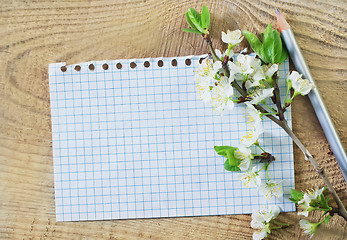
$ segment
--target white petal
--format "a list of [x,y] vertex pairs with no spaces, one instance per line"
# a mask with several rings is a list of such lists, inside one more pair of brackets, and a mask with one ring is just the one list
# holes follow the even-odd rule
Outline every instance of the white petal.
[[281,210],[280,209],[277,205],[273,206],[271,209],[272,219],[276,218],[279,214]]
[[324,187],[318,190],[316,190],[315,195],[316,197],[322,194],[324,190]]
[[266,75],[266,76],[271,77],[272,77],[274,73],[278,71],[278,65],[276,64],[274,64],[267,70]]
[[230,75],[228,79],[229,83],[232,83],[234,80],[234,76],[231,72]]
[[273,92],[274,88],[269,88],[267,89],[263,89],[257,90],[252,94],[252,98],[254,98],[249,102],[252,104],[257,104],[265,99],[273,96]]
[[232,72],[233,74],[233,75],[241,72],[241,71],[240,67],[235,64],[234,62],[228,61],[228,67],[231,75]]
[[312,85],[309,80],[305,79],[299,79],[301,80],[292,82],[292,85],[294,89],[298,92],[303,95],[307,95],[311,90],[312,89]]
[[220,50],[219,49],[215,49],[215,53],[218,58],[221,59],[222,58],[222,54]]
[[292,72],[287,79],[289,79],[291,81],[297,81],[297,79],[301,78],[302,75],[295,71],[292,71]]
[[308,211],[300,211],[299,210],[298,215],[304,215],[302,216],[308,217]]
[[250,224],[252,228],[257,229],[263,229],[265,226],[262,222],[257,220],[258,219],[252,219],[251,223]]
[[262,183],[261,177],[259,175],[255,177],[255,182],[256,186],[260,186]]
[[264,70],[260,70],[256,71],[256,72],[253,77],[254,81],[258,81],[259,82],[261,80],[265,79],[265,75],[263,71]]
[[239,52],[241,53],[239,54],[242,54],[247,53],[248,49],[249,48],[245,48]]
[[229,42],[229,38],[227,34],[224,32],[222,32],[222,37],[221,38],[224,43],[228,43]]
[[229,100],[228,100],[226,105],[226,109],[230,111],[231,110],[235,107],[235,103],[233,101]]
[[241,171],[245,171],[249,169],[250,163],[250,159],[246,159],[242,160],[239,167]]
[[313,230],[312,222],[311,224],[308,220],[304,219],[301,219],[299,222],[300,226],[304,231],[304,233],[310,235],[312,237],[314,233],[314,228]]
[[213,63],[213,68],[216,72],[222,68],[222,62],[221,61],[217,61]]
[[257,231],[253,233],[253,240],[260,240],[264,239],[267,235],[267,232],[265,231]]

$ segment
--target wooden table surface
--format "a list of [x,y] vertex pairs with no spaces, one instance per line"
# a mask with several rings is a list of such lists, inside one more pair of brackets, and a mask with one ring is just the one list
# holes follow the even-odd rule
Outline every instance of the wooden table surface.
[[[203,2],[212,10],[212,37],[215,45],[221,47],[220,34],[222,30],[241,28],[257,32],[262,31],[269,22],[275,24],[274,7],[278,7],[291,25],[295,33],[345,147],[347,147],[347,47],[346,24],[347,0],[289,1],[249,0],[215,1],[161,1],[149,0],[127,1],[44,0],[40,1],[2,0],[0,4],[0,197],[0,239],[226,239],[250,239],[253,231],[250,227],[250,215],[124,220],[79,222],[55,222],[55,216],[50,104],[48,82],[48,64],[65,61],[69,64],[93,60],[171,56],[180,56],[207,53],[207,48],[200,36],[184,33],[181,29],[186,26],[184,13],[189,7],[200,8]],[[293,130],[324,167],[342,200],[347,205],[347,187],[307,97],[298,97],[293,105]],[[298,190],[322,185],[322,181],[295,146],[295,181]],[[347,239],[347,223],[340,217],[334,216],[329,225],[324,225],[316,239]],[[271,239],[303,239],[298,223],[286,229],[274,231]],[[300,219],[295,212],[280,215],[280,220],[295,223]],[[319,215],[315,214],[309,218],[314,221],[319,220]]]

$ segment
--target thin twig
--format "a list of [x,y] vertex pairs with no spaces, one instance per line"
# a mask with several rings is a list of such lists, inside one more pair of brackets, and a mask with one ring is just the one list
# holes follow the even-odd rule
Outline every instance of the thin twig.
[[275,76],[274,83],[274,92],[273,90],[274,94],[275,103],[276,105],[278,110],[278,114],[280,121],[285,121],[283,109],[281,103],[280,95],[280,91],[278,85],[278,78],[279,77]]
[[209,35],[208,34],[204,34],[203,37],[206,42],[207,43],[213,58],[216,61],[220,61],[217,56],[214,49],[213,50],[212,42]]
[[337,213],[341,216],[347,221],[347,213],[346,209],[341,200],[337,194],[333,186],[329,180],[325,173],[324,167],[321,167],[316,160],[309,152],[288,126],[286,122],[279,121],[281,122],[278,125],[283,128],[282,129],[286,131],[288,135],[289,135],[304,154],[306,160],[309,160],[314,167],[316,171],[323,180],[335,201],[338,207],[338,211]]
[[[286,121],[281,121],[272,115],[266,115],[266,118],[267,117],[273,121],[278,125],[288,134],[303,153],[305,155],[305,159],[310,161],[311,165],[312,164],[316,171],[323,180],[338,206],[338,210],[337,213],[341,216],[347,221],[347,213],[346,209],[331,183],[325,173],[324,168],[320,166],[316,160],[310,153],[302,143],[296,136],[288,126]],[[255,105],[255,108],[259,110],[263,113],[266,113],[267,111],[259,105]]]

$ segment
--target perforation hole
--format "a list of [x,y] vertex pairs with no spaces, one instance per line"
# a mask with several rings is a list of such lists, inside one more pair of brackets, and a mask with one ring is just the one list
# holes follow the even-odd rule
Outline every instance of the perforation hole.
[[104,70],[108,70],[109,67],[107,63],[104,63],[102,66],[102,67]]
[[122,68],[122,64],[121,63],[117,63],[116,66],[117,69],[121,69]]
[[190,59],[186,59],[185,62],[186,65],[189,66],[191,65],[191,60]]
[[95,67],[94,64],[90,64],[89,66],[89,70],[92,71],[94,71]]
[[80,71],[81,69],[82,68],[78,65],[76,65],[74,69],[76,70],[74,71]]
[[66,66],[62,66],[61,69],[62,72],[66,72],[67,71],[67,67]]
[[157,64],[158,64],[159,67],[163,67],[164,64],[162,60],[159,60]]
[[150,67],[150,62],[149,61],[145,61],[144,64],[144,65],[146,68]]
[[137,67],[135,66],[137,66],[135,62],[131,62],[130,65],[130,67],[133,69]]
[[200,65],[202,62],[205,58],[200,58],[199,61]]
[[174,67],[178,66],[177,65],[177,61],[178,60],[174,59],[171,61],[171,65]]

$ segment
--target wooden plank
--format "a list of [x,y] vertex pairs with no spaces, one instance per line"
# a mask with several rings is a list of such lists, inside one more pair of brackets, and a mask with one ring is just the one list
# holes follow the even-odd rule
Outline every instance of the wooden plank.
[[[14,1],[4,0],[0,7],[0,144],[0,239],[164,239],[251,239],[250,215],[103,221],[55,223],[53,172],[48,77],[48,63],[65,61],[69,64],[93,60],[170,56],[180,56],[205,53],[207,49],[200,37],[180,31],[185,25],[184,13],[188,7],[201,8],[201,1],[156,1],[152,0],[134,1],[88,1],[84,0],[68,1]],[[278,3],[268,0],[235,0],[231,1],[203,1],[212,11],[212,37],[216,47],[221,47],[220,31],[237,28],[259,31],[264,29],[267,23],[275,23],[274,6],[278,7],[292,26],[342,139],[343,145],[347,147],[347,110],[345,106],[347,85],[346,2],[337,0],[325,1],[282,1]],[[347,206],[347,188],[308,99],[300,96],[293,105],[293,127],[295,132],[324,166],[343,201]],[[295,146],[295,163],[296,185],[300,190],[323,184]],[[323,226],[317,239],[346,239],[347,225],[343,219],[336,215],[328,226]],[[302,233],[297,224],[280,231],[273,231],[272,239],[300,239]],[[280,221],[293,223],[301,219],[294,213],[281,214]],[[320,217],[316,214],[309,219],[318,221]]]

